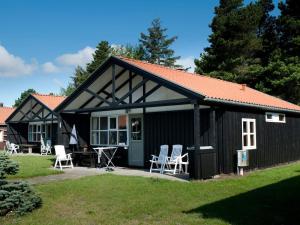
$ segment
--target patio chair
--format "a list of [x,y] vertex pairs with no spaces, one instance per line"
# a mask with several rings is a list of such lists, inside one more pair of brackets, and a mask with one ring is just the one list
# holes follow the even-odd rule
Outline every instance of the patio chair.
[[[152,171],[160,171],[160,173],[163,173],[166,161],[168,156],[168,152],[169,146],[167,145],[161,145],[160,147],[160,151],[159,156],[152,155],[152,159],[149,161],[151,162],[150,173],[152,173]],[[153,168],[153,164],[157,165],[156,166],[156,168]]]
[[166,165],[167,169],[164,171],[171,172],[174,174],[176,174],[177,170],[179,173],[181,170],[181,164],[180,166],[181,159],[182,155],[181,157],[183,146],[181,145],[173,145],[172,148],[172,152],[170,157],[167,157]]
[[15,144],[8,142],[10,141],[6,141],[6,147],[5,145],[6,149],[6,153],[11,154],[9,155],[16,154],[17,154],[18,151],[20,147],[18,147],[20,146]]
[[[73,168],[72,158],[71,157],[71,153],[67,154],[66,155],[65,148],[63,145],[55,145],[54,147],[55,149],[56,159],[55,163],[54,168],[57,168],[58,165],[61,171],[64,168]],[[65,165],[62,165],[62,162],[65,162]]]
[[47,140],[46,145],[45,144],[43,138],[41,140],[41,155],[46,155],[51,154],[51,140]]
[[[164,170],[170,172],[171,172],[174,174],[183,172],[187,173],[188,163],[189,165],[188,158],[188,153],[182,155],[182,151],[183,147],[182,145],[173,145],[172,147],[172,151],[171,156],[167,158],[166,167],[168,168]],[[182,160],[185,158],[187,158],[186,162]],[[185,171],[183,171],[183,166],[185,166]]]

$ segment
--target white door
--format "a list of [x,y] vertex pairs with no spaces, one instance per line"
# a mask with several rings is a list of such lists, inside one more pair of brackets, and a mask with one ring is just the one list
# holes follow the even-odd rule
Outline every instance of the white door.
[[131,115],[130,114],[129,119],[130,132],[129,143],[128,162],[130,166],[144,166],[144,143],[143,138],[144,140],[143,131],[143,116],[140,114],[136,115]]

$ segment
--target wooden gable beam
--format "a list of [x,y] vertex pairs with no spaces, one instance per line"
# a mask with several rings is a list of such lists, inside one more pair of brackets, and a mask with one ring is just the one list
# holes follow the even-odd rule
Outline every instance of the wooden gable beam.
[[131,93],[133,93],[145,84],[149,79],[146,78],[144,79],[133,88],[126,94],[122,97],[121,97],[117,103],[117,104],[121,104],[119,103],[124,100],[129,96],[133,94]]
[[[26,113],[27,117],[28,115],[31,111],[32,110],[38,105],[38,102],[36,102],[34,106],[33,106],[31,110],[30,110]],[[22,113],[23,117],[18,121],[22,121],[25,117],[24,113],[23,115]],[[20,111],[21,113],[21,110]]]
[[[129,83],[133,80],[132,79],[138,75],[134,74],[126,80],[121,84],[120,85],[119,87],[115,89],[115,93],[116,93]],[[105,91],[102,92],[105,93],[107,95],[106,99],[109,99],[110,98],[112,94]],[[98,107],[101,106],[104,102],[103,101],[101,102],[94,107]],[[123,104],[127,104],[126,102],[122,100],[121,103]],[[116,101],[117,101],[121,100],[115,96]]]
[[103,101],[107,103],[109,105],[111,105],[111,102],[110,102],[106,99],[102,97],[98,94],[88,89],[85,89],[87,90],[83,90],[87,92],[96,98],[97,98],[101,101]]
[[147,92],[144,92],[146,93],[134,102],[135,103],[140,103],[141,101],[145,102],[146,98],[152,94],[162,86],[159,84],[157,84],[157,85]]
[[[111,80],[98,91],[97,90],[97,94],[100,94],[102,92],[108,87],[112,84],[112,80]],[[81,109],[85,107],[87,105],[94,99],[96,98],[93,96],[89,99],[83,104],[79,107]],[[115,81],[116,80],[128,70],[126,69],[121,70],[115,77]]]

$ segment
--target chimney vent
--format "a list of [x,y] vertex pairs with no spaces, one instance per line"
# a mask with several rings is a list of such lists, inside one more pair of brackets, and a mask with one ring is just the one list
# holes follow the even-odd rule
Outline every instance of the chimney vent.
[[241,84],[241,86],[240,90],[245,91],[245,90],[247,86],[246,84]]

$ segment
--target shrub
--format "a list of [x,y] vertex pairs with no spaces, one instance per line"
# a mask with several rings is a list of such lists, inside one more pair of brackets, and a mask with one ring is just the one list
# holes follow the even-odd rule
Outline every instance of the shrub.
[[8,215],[6,214],[10,213],[20,215],[30,212],[34,209],[40,206],[42,202],[40,197],[36,195],[34,191],[30,187],[27,183],[22,181],[18,182],[9,182],[5,180],[7,175],[12,175],[16,174],[19,170],[18,164],[11,160],[9,158],[6,154],[0,154],[0,216]]

